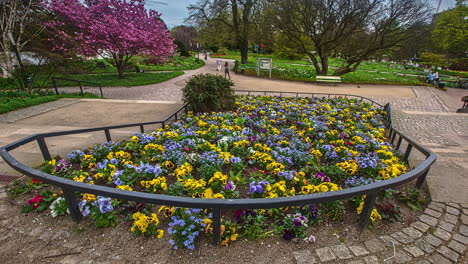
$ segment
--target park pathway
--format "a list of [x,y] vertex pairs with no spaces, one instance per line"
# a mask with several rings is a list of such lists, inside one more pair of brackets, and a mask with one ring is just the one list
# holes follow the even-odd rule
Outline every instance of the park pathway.
[[[277,251],[282,251],[281,245],[272,245],[261,242],[252,244],[256,251],[243,252],[237,259],[244,259],[244,263],[345,263],[349,264],[394,263],[419,263],[424,264],[467,263],[468,229],[468,139],[468,114],[456,114],[455,109],[461,107],[460,97],[468,94],[468,90],[450,89],[446,92],[428,87],[369,85],[325,85],[254,78],[231,74],[237,90],[285,91],[322,93],[345,93],[365,96],[382,103],[390,102],[394,111],[395,126],[409,136],[437,153],[438,159],[431,169],[427,180],[432,202],[419,218],[400,231],[371,238],[365,241],[351,241],[318,247],[313,245],[284,253],[284,258],[272,258]],[[174,263],[183,255],[192,253],[168,250],[168,245],[145,240],[139,240],[121,232],[123,228],[104,231],[99,230],[93,238],[84,240],[80,235],[88,226],[81,223],[79,229],[69,219],[44,223],[35,218],[31,224],[24,224],[24,217],[11,208],[4,189],[0,187],[0,243],[0,263],[148,263]],[[105,96],[112,100],[62,100],[6,114],[0,116],[0,144],[4,145],[34,133],[107,125],[158,120],[181,106],[182,88],[190,76],[200,73],[216,73],[215,59],[210,58],[205,66],[163,83],[138,87],[104,87]],[[51,142],[51,153],[65,153],[73,147],[78,148],[105,139],[101,134],[79,137],[70,137]],[[212,253],[194,252],[190,263],[232,263],[236,259],[222,257],[229,254],[229,248],[216,255],[217,250],[207,249]],[[37,162],[40,157],[39,150],[26,148],[19,152],[22,159]],[[0,162],[0,174],[6,174],[5,164]],[[131,131],[119,131],[121,137],[127,136]],[[416,155],[411,160],[416,164],[420,158]],[[142,246],[137,260],[133,257]]]

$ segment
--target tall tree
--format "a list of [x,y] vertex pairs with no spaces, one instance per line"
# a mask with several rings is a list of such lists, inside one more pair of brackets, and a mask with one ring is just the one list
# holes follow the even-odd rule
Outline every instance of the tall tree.
[[427,19],[427,9],[421,0],[274,0],[276,14],[275,27],[289,39],[289,47],[297,53],[305,54],[310,58],[318,74],[323,75],[328,74],[330,56],[337,55],[341,56],[344,60],[342,64],[332,75],[340,75],[350,72],[355,71],[361,62],[384,50],[393,47],[404,39],[405,33],[410,26]]
[[43,31],[44,27],[41,24],[41,19],[43,16],[42,7],[38,0],[0,0],[0,33],[1,37],[0,44],[0,66],[4,77],[10,77],[14,70],[14,64],[18,65],[20,70],[24,70],[24,67],[21,56],[21,52],[29,42],[39,35]]
[[464,57],[468,56],[468,7],[461,4],[458,7],[437,14],[435,21],[435,27],[432,33],[432,39],[437,48],[455,57]]
[[[98,0],[89,5],[79,0],[50,0],[47,4],[48,8],[60,18],[57,20],[51,21],[47,24],[56,31],[57,41],[56,49],[65,50],[77,46],[77,53],[87,56],[94,56],[99,55],[116,67],[120,78],[124,78],[124,71],[129,61],[133,56],[141,54],[165,58],[173,54],[175,47],[164,23],[160,18],[160,14],[153,10],[147,11],[144,5],[144,0]],[[65,31],[61,29],[65,26],[71,26],[74,30]],[[78,42],[78,45],[70,45]]]
[[239,49],[241,54],[241,63],[246,64],[248,59],[249,35],[251,29],[252,17],[261,10],[264,1],[260,0],[199,0],[196,4],[188,6],[190,14],[188,19],[197,22],[195,23],[212,22],[218,22],[223,24],[230,28],[235,37]]
[[174,27],[171,31],[171,35],[176,41],[180,41],[180,43],[184,46],[185,50],[191,50],[192,46],[195,45],[196,39],[198,35],[198,34],[197,30],[193,27],[185,26],[176,26],[178,27]]

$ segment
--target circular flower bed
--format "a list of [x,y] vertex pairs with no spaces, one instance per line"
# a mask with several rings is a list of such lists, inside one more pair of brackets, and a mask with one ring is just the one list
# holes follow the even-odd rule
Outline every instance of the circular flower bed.
[[[189,114],[173,124],[149,134],[136,134],[127,141],[107,143],[90,147],[84,151],[76,150],[71,152],[66,159],[52,160],[43,167],[43,171],[79,182],[109,186],[124,190],[213,199],[258,198],[271,198],[333,191],[362,185],[399,176],[406,172],[406,167],[390,144],[385,141],[383,118],[384,113],[369,104],[352,99],[336,98],[328,99],[288,97],[270,97],[238,96],[236,102],[237,110],[226,112]],[[118,212],[124,214],[131,223],[128,228],[136,234],[154,235],[160,238],[165,235],[160,219],[163,215],[170,218],[166,232],[171,236],[170,243],[176,248],[194,248],[197,236],[213,234],[211,215],[208,210],[179,208],[163,206],[156,208],[150,205],[129,202],[83,193],[79,207],[83,216],[90,217],[98,227],[109,226],[119,221]],[[286,239],[302,238],[311,243],[316,238],[307,234],[307,226],[317,222],[321,212],[331,219],[339,219],[343,214],[343,201],[321,204],[319,209],[313,205],[294,208],[282,208],[266,210],[238,210],[222,217],[222,244],[227,245],[241,235],[250,238],[258,238],[271,234],[279,235]],[[61,200],[50,206],[54,215],[66,214],[66,204]],[[363,197],[356,197],[350,201],[359,215],[362,209]],[[43,201],[37,197],[28,207],[32,211]],[[375,208],[371,216],[372,222],[382,217]],[[47,198],[47,203],[54,200]]]

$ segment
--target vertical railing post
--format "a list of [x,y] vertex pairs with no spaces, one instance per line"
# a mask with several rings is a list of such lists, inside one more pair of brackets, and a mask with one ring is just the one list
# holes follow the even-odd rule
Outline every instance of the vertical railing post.
[[427,176],[430,169],[429,167],[422,175],[418,177],[415,187],[419,189],[421,188]]
[[166,128],[165,127],[165,122],[162,122],[162,129]]
[[220,244],[221,236],[221,208],[213,208],[213,213],[212,211],[213,217],[213,244],[217,246]]
[[362,211],[360,215],[359,226],[360,224],[361,231],[365,229],[364,228],[368,226],[370,217],[373,209],[374,209],[375,204],[377,196],[377,194],[376,193],[367,194],[364,202],[364,206]]
[[175,121],[179,120],[178,119],[178,112],[176,112],[175,115]]
[[43,137],[42,136],[38,138],[37,137],[37,141],[41,152],[44,160],[47,161],[53,160],[52,159],[46,143]]
[[140,129],[141,133],[144,133],[145,129],[144,131],[144,126],[142,125],[140,125]]
[[111,137],[109,129],[105,129],[104,132],[105,130],[105,134],[107,142],[110,142],[112,140]]
[[105,97],[103,95],[102,88],[102,87],[99,83],[99,88],[101,97]]
[[408,144],[408,145],[404,155],[403,161],[406,162],[408,162],[408,159],[411,152],[413,146],[412,145],[409,141]]
[[397,140],[396,150],[399,150],[403,139],[403,138],[400,134],[398,141]]
[[64,188],[62,189],[69,208],[70,214],[73,220],[74,221],[78,223],[81,219],[81,213],[80,213],[78,205],[77,200],[75,193],[71,190]]
[[84,96],[83,89],[81,82],[77,82],[79,83],[80,91],[82,98]]
[[393,133],[391,139],[391,144],[393,144],[397,133],[396,132],[393,128],[392,131]]
[[59,95],[58,89],[56,83],[55,79],[56,78],[52,77],[52,80],[56,95]]

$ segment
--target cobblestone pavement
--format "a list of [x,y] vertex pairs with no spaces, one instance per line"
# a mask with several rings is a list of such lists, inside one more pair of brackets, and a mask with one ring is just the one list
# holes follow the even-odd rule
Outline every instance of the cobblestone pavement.
[[295,261],[299,264],[330,263],[366,264],[391,263],[417,263],[424,264],[467,263],[466,250],[468,243],[468,204],[444,203],[432,202],[416,222],[398,232],[382,236],[366,241],[362,244],[356,245],[343,244],[313,249],[306,249],[301,251],[293,252]]

